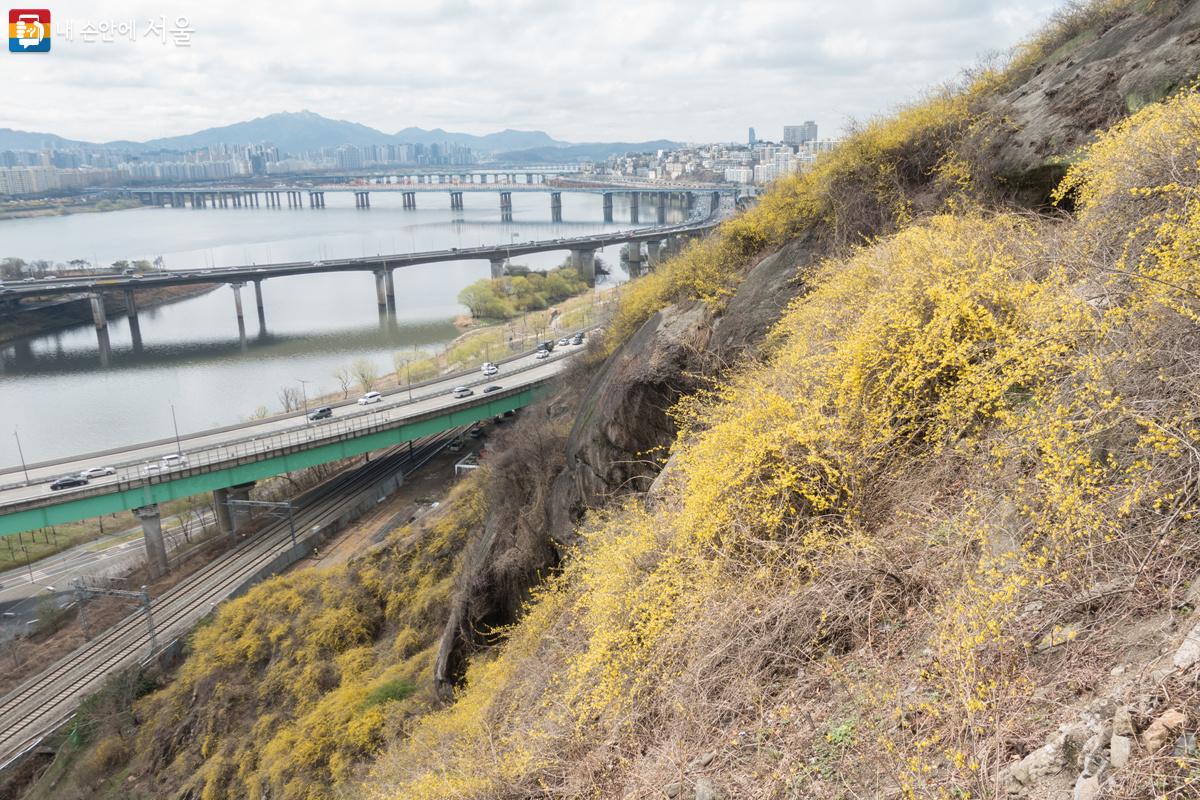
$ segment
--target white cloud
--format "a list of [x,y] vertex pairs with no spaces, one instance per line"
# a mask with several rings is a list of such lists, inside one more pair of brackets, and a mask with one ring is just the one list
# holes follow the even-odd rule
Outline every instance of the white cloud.
[[149,18],[186,16],[196,31],[189,49],[145,39],[107,43],[55,40],[50,55],[0,54],[0,85],[9,90],[0,125],[91,140],[142,139],[178,134],[285,110],[306,109],[392,131],[411,125],[482,133],[506,127],[545,130],[555,137],[579,141],[673,138],[688,140],[741,139],[751,124],[764,136],[777,136],[783,124],[814,118],[831,134],[846,120],[883,112],[931,85],[950,79],[986,53],[1007,49],[1029,34],[1058,4],[1047,0],[846,0],[842,2],[631,0],[414,0],[359,2],[353,9],[310,0],[294,0],[284,5],[191,0],[166,6],[140,0],[117,0],[103,6],[74,0],[52,6],[55,22],[135,21],[140,30]]

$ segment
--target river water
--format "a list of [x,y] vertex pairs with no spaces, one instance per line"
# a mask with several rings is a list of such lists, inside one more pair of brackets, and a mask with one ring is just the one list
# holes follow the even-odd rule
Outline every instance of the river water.
[[[392,371],[393,353],[410,350],[435,351],[459,334],[452,321],[466,310],[455,299],[463,287],[490,274],[487,261],[463,261],[396,269],[396,318],[380,320],[373,277],[369,272],[290,277],[263,281],[264,326],[256,316],[252,286],[242,290],[247,309],[245,344],[239,337],[232,292],[226,285],[204,295],[140,312],[143,348],[135,353],[126,318],[110,319],[111,359],[108,368],[101,365],[95,332],[91,324],[0,346],[0,466],[18,465],[16,429],[25,460],[30,463],[173,435],[172,404],[181,433],[238,422],[262,405],[278,412],[280,387],[305,385],[308,396],[340,390],[333,372],[361,357],[373,361],[382,373]],[[399,193],[372,192],[370,210],[354,209],[351,194],[328,193],[326,209],[181,209],[159,208],[0,221],[0,255],[63,262],[79,257],[95,263],[162,257],[166,269],[192,270],[205,267],[397,253],[572,236],[633,227],[629,222],[604,223],[600,195],[563,193],[563,223],[551,223],[549,194],[513,192],[513,222],[501,222],[497,193],[464,193],[465,210],[451,213],[446,193],[418,193],[418,210],[404,210]],[[520,262],[537,270],[559,265],[567,253],[544,253],[521,258]],[[608,283],[624,280],[617,246],[599,252],[611,270]],[[618,220],[630,218],[618,194],[614,211]],[[668,223],[682,220],[682,212],[669,211]]]

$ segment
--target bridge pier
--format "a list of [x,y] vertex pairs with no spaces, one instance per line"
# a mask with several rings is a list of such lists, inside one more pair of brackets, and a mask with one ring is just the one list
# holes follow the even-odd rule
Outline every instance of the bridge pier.
[[646,243],[647,251],[647,265],[651,270],[661,262],[661,250],[659,241],[649,241]]
[[662,193],[658,193],[656,196],[656,223],[663,226],[666,222],[666,195]]
[[635,191],[630,193],[630,222],[634,224],[639,224],[639,205],[640,193]]
[[637,277],[641,275],[642,267],[641,244],[635,240],[627,244],[626,253],[626,257],[629,273],[631,277]]
[[512,197],[511,192],[503,191],[498,194],[500,194],[500,208],[502,221],[512,221]]
[[562,222],[562,196],[561,192],[551,192],[551,208],[552,222],[558,223]]
[[231,283],[230,286],[234,295],[236,316],[240,339],[244,347],[246,339],[246,332],[242,300],[240,292],[244,284],[242,283]]
[[577,272],[586,282],[589,287],[594,287],[595,283],[595,253],[594,249],[576,249],[571,251],[571,255],[572,263]]
[[261,316],[264,310],[264,305],[261,284],[262,286],[262,280],[253,280],[254,285],[256,304],[257,310]]
[[132,343],[135,352],[139,352],[143,349],[140,327],[140,323],[134,289],[126,288],[124,293],[126,312],[128,318]]
[[[235,505],[228,508],[231,521],[232,532],[235,542],[237,536],[245,531],[251,521],[251,508]],[[248,501],[250,492],[256,484],[253,482],[230,487],[226,490],[231,500]]]
[[103,295],[99,292],[94,292],[90,297],[94,323],[96,329],[99,355],[102,366],[107,367],[109,364],[111,353],[110,339],[105,306]]
[[365,191],[358,191],[353,194],[355,194],[356,208],[361,208],[363,209],[370,208],[369,192]]
[[229,536],[235,542],[234,532],[230,508],[228,505],[229,495],[229,489],[224,488],[213,490],[213,501],[214,509],[219,528],[221,532]]
[[134,514],[139,518],[143,531],[148,570],[152,579],[158,578],[167,574],[169,568],[165,546],[162,535],[160,510],[158,504],[152,504],[133,509]]
[[603,193],[603,221],[606,223],[613,223],[613,195],[610,191]]
[[404,192],[402,196],[403,198],[403,208],[408,209],[416,209],[416,192]]
[[534,182],[534,177],[533,173],[526,173],[525,177],[526,179],[525,181],[527,185],[532,185]]
[[490,274],[492,279],[497,279],[503,277],[505,273],[506,259],[504,258],[494,258],[490,260]]
[[385,310],[390,304],[394,306],[395,302],[394,289],[394,285],[391,279],[391,271],[386,269],[374,270],[376,283],[377,301],[378,306],[381,310]]
[[464,207],[463,192],[459,191],[451,191],[450,196],[451,210],[462,210]]

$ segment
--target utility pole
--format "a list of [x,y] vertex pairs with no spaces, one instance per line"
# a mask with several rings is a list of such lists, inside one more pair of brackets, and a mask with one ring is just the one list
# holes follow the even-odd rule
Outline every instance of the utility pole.
[[305,419],[307,424],[311,423],[308,419],[307,399],[306,390],[306,384],[311,381],[296,378],[302,388],[302,396]]
[[170,407],[177,449],[177,454],[182,455],[181,443],[179,434],[173,402],[169,402]]
[[17,430],[14,427],[14,439],[15,437],[22,468],[26,483],[29,483],[30,481],[24,457]]

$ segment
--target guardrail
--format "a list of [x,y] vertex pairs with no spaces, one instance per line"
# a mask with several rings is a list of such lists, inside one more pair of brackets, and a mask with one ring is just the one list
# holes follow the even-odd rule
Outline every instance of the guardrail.
[[[96,481],[86,486],[58,493],[53,497],[68,500],[112,493],[210,472],[217,468],[261,460],[351,439],[390,429],[413,419],[414,415],[396,414],[416,403],[448,394],[444,388],[420,394],[391,404],[366,407],[361,411],[325,421],[311,422],[307,420],[290,428],[248,436],[214,445],[184,451],[187,465],[149,474],[129,475],[129,468],[141,468],[148,459],[125,460],[114,465],[119,471],[115,480]],[[489,395],[476,395],[468,402],[452,403],[440,409],[431,409],[428,413],[437,414],[452,410],[467,409],[523,391],[530,384],[520,384]],[[520,375],[531,370],[568,359],[577,351],[551,356],[544,360],[506,372],[505,376]],[[477,378],[462,384],[471,387],[496,383],[505,379],[500,376],[483,376],[476,372]],[[44,500],[44,496],[17,500],[0,506],[0,510]],[[46,481],[32,481],[0,486],[1,490],[37,485]]]

